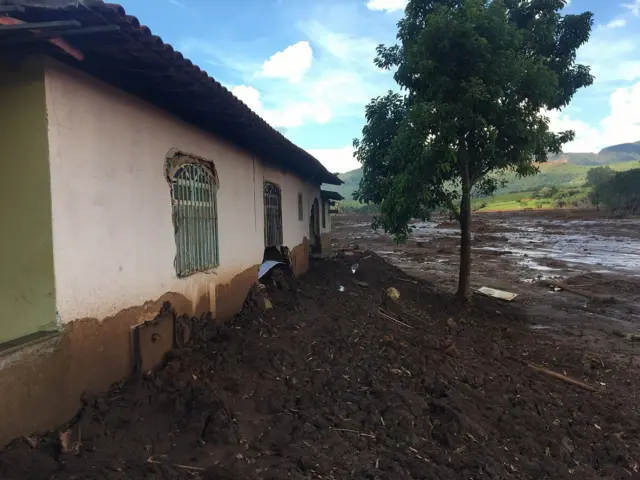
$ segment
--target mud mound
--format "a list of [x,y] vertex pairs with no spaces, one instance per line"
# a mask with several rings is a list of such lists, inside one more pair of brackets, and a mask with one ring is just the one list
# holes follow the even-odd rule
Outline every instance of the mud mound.
[[[0,454],[0,478],[13,479],[255,479],[469,479],[473,478],[554,479],[637,478],[640,458],[640,414],[637,407],[638,374],[603,358],[596,359],[528,329],[518,306],[499,304],[490,299],[479,299],[470,307],[463,307],[425,282],[415,281],[376,256],[365,252],[316,263],[301,281],[274,282],[266,291],[254,290],[241,315],[228,324],[214,328],[202,344],[170,352],[162,368],[115,386],[103,395],[88,399],[74,422],[78,442],[65,454],[56,434],[40,438],[18,439]],[[534,370],[527,363],[543,365],[594,386],[598,392],[585,391]],[[399,302],[388,297],[388,287],[399,290]],[[264,308],[266,295],[274,308]]]
[[621,277],[614,274],[606,274],[590,272],[589,274],[584,274],[571,277],[566,280],[565,283],[574,287],[589,290],[612,292],[616,292],[622,294],[640,295],[640,278],[636,277]]

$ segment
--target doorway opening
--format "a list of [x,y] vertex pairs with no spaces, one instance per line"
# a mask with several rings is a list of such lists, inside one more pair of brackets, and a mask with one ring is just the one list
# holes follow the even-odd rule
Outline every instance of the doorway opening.
[[320,218],[319,203],[317,197],[313,202],[310,214],[309,233],[310,245],[311,253],[321,253],[320,222]]

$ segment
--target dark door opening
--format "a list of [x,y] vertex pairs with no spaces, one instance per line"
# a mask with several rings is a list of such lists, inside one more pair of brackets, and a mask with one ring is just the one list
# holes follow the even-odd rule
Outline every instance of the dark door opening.
[[319,203],[317,199],[314,199],[311,209],[310,216],[310,220],[309,231],[311,251],[313,253],[319,253],[321,250],[320,231],[319,222],[320,218],[319,211]]

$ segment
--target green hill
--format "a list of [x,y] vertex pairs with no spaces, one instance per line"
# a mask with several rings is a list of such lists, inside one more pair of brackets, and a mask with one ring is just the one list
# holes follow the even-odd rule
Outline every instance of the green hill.
[[348,201],[352,200],[352,195],[354,191],[358,188],[360,180],[362,176],[362,169],[356,169],[337,176],[345,183],[339,186],[332,187],[332,189],[338,192]]
[[[519,192],[531,191],[545,187],[579,187],[585,184],[588,171],[598,165],[578,165],[570,163],[549,163],[540,165],[540,171],[537,175],[521,178],[517,178],[515,174],[510,174],[505,177],[507,184],[496,191],[496,195]],[[624,162],[612,163],[606,165],[618,172],[640,167],[640,162],[636,160]]]
[[[544,187],[575,188],[583,186],[586,181],[587,172],[595,166],[606,165],[615,170],[622,171],[640,167],[640,142],[608,146],[597,154],[593,153],[566,153],[559,155],[550,156],[547,163],[540,165],[540,173],[532,177],[517,178],[514,174],[510,174],[505,177],[507,184],[496,191],[495,196],[521,192],[530,192]],[[362,174],[361,168],[338,175],[345,183],[336,188],[345,198],[345,206],[355,207],[356,203],[352,199],[352,194],[358,187]]]

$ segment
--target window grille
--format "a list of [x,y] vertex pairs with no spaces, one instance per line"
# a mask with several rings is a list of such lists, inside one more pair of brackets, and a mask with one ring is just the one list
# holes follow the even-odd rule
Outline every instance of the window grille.
[[216,192],[217,188],[215,174],[204,165],[188,163],[179,167],[173,177],[171,191],[177,253],[175,262],[177,274],[180,278],[193,273],[210,269],[219,266]]
[[302,193],[298,193],[298,215],[299,221],[303,221],[303,198]]
[[265,247],[275,246],[279,246],[283,244],[282,222],[282,210],[281,193],[280,188],[276,184],[269,182],[264,182],[264,203],[265,225]]

